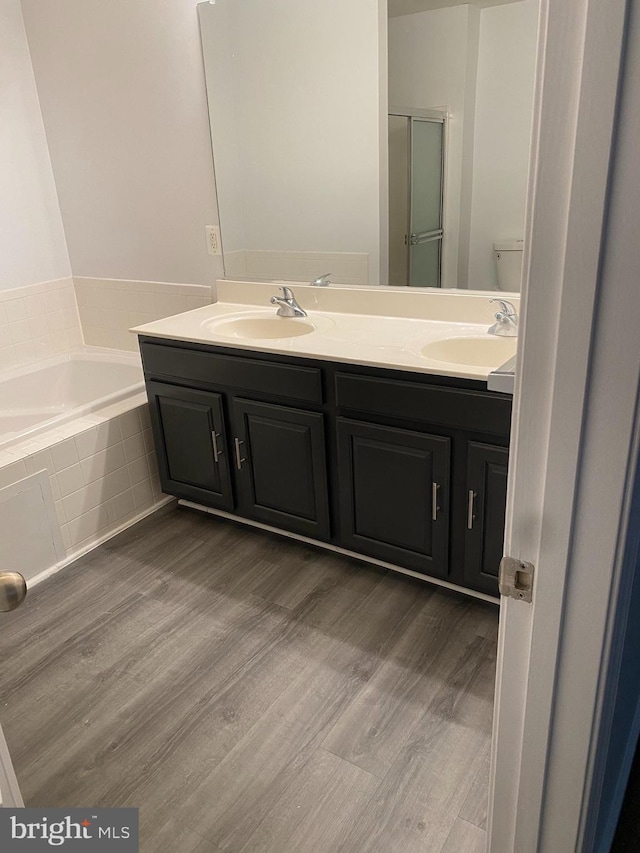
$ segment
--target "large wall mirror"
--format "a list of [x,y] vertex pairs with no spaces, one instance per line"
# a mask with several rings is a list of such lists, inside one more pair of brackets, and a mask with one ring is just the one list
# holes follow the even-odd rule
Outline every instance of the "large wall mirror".
[[330,272],[333,284],[519,290],[531,130],[539,0],[481,0],[467,4],[448,0],[213,0],[199,4],[199,10],[226,277],[308,282]]

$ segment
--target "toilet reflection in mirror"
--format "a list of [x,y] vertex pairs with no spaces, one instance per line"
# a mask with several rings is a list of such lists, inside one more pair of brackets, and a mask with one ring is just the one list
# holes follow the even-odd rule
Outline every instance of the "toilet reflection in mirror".
[[456,4],[446,0],[303,0],[218,0],[199,4],[199,11],[226,277],[308,282],[331,270],[332,285],[382,285],[516,291],[520,288],[539,0],[495,0]]

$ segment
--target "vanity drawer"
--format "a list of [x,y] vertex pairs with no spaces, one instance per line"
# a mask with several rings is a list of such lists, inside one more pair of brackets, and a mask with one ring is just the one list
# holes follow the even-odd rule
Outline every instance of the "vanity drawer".
[[319,404],[323,402],[321,373],[319,369],[294,366],[248,358],[230,356],[146,342],[141,342],[141,349],[145,376],[163,379],[174,379],[205,388],[222,386],[245,392],[254,392],[266,395]]
[[511,399],[504,396],[472,390],[456,389],[392,379],[337,373],[335,378],[337,408],[341,409],[408,420],[438,426],[463,429],[468,431],[508,436],[510,431],[511,409]]

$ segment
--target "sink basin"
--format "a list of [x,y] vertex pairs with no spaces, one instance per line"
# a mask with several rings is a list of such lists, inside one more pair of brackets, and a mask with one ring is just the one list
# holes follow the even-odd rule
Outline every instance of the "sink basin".
[[237,318],[219,321],[209,324],[209,328],[217,333],[231,338],[244,339],[282,339],[302,336],[313,332],[316,328],[313,323],[302,318],[286,318],[273,315],[273,316],[259,318],[251,317]]
[[421,350],[421,354],[427,358],[450,364],[464,365],[494,369],[502,364],[516,353],[517,337],[500,337],[487,335],[483,337],[460,337],[437,340],[425,345]]

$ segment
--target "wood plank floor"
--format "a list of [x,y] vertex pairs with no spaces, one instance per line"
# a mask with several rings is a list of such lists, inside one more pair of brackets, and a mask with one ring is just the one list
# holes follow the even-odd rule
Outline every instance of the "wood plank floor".
[[142,853],[229,851],[238,853],[481,853],[484,839],[498,611],[497,607],[286,539],[172,506],[137,524],[32,591],[22,609],[0,616],[0,714],[27,806],[139,806]]

